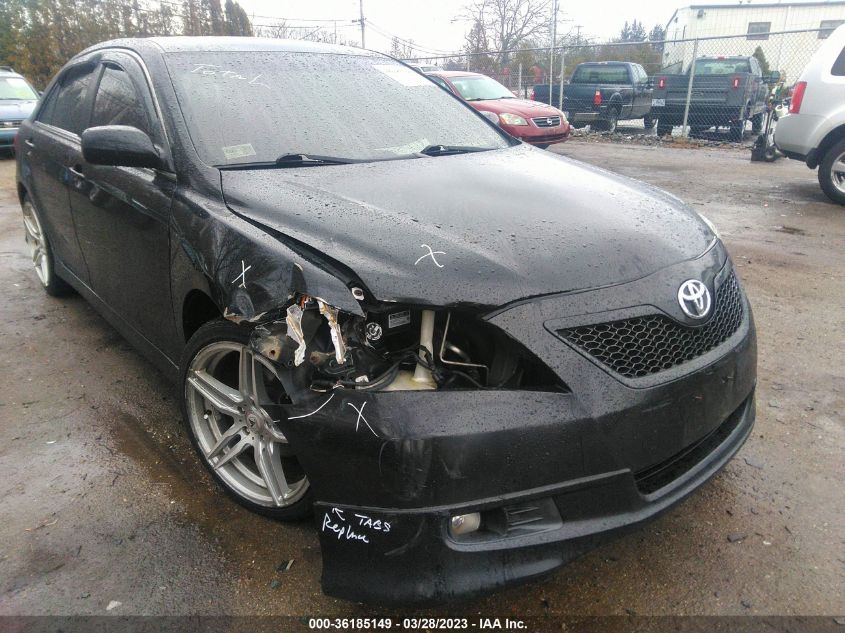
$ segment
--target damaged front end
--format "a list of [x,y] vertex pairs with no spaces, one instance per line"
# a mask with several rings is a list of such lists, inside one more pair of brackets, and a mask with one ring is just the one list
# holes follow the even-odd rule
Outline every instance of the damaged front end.
[[[250,346],[275,365],[288,397],[278,425],[307,474],[315,496],[316,521],[323,557],[323,591],[346,599],[401,603],[446,600],[489,591],[551,571],[607,538],[663,512],[705,482],[727,462],[747,438],[754,421],[755,345],[753,321],[745,299],[736,331],[712,352],[654,376],[627,382],[557,336],[561,314],[594,314],[593,320],[626,315],[631,297],[647,296],[702,263],[696,261],[633,283],[630,288],[554,295],[514,303],[496,311],[408,305],[368,300],[369,293],[352,290],[361,314],[336,308],[320,297],[298,293],[281,312],[253,329]],[[733,284],[730,263],[714,251],[706,260],[716,292]]]
[[290,382],[290,397],[294,403],[305,400],[315,393],[326,393],[338,389],[366,392],[472,390],[504,389],[565,392],[567,387],[537,357],[502,331],[472,314],[443,309],[382,304],[362,304],[363,316],[341,311],[317,296],[299,295],[284,311],[284,318],[263,323],[253,330],[251,344],[254,350],[278,365]]

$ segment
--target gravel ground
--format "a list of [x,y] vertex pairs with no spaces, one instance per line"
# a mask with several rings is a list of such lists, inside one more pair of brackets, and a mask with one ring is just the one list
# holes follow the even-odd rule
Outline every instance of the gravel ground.
[[[0,370],[0,615],[21,614],[214,614],[365,615],[400,614],[323,597],[319,587],[321,560],[316,534],[310,524],[282,525],[249,514],[216,490],[192,453],[182,429],[172,387],[79,297],[56,300],[42,293],[27,257],[14,186],[14,163],[0,160],[0,284]],[[844,379],[845,319],[845,210],[826,201],[812,172],[797,162],[749,163],[747,150],[716,148],[682,149],[574,140],[553,150],[649,182],[675,193],[718,224],[753,303],[759,335],[758,421],[751,439],[724,471],[685,503],[643,529],[600,548],[545,579],[472,602],[432,609],[442,614],[586,615],[746,615],[750,614],[839,615],[845,613]]]

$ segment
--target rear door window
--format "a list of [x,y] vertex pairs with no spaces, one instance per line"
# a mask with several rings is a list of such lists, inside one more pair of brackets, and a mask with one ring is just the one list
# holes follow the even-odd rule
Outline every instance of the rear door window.
[[44,123],[66,130],[75,134],[80,135],[87,125],[90,105],[88,98],[93,79],[93,65],[69,69],[55,88],[51,92],[39,113],[38,120]]

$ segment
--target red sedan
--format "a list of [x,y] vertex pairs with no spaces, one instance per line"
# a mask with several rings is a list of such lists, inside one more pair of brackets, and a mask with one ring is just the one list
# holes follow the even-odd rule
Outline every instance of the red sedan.
[[563,113],[556,108],[542,103],[517,98],[510,90],[490,77],[476,73],[460,71],[438,71],[425,74],[446,89],[467,101],[473,107],[490,118],[497,121],[504,130],[523,141],[541,148],[567,140],[571,132],[571,128]]

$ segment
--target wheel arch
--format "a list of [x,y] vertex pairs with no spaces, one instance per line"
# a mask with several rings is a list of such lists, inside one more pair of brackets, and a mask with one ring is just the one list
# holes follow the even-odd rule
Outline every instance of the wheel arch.
[[815,151],[810,153],[807,158],[807,164],[809,168],[814,169],[820,164],[830,147],[845,138],[845,123],[831,130],[821,141]]
[[194,288],[187,292],[182,302],[181,317],[180,321],[183,339],[186,343],[201,326],[215,319],[222,318],[223,313],[207,292],[197,288]]

